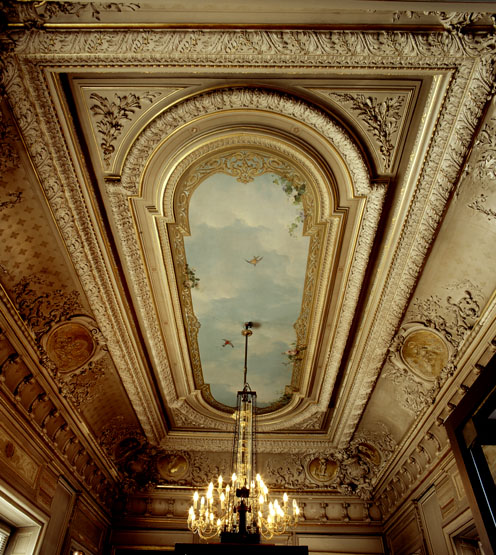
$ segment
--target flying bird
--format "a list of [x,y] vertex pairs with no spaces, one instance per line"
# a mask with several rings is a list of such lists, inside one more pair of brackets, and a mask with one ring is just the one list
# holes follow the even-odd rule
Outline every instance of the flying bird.
[[255,267],[263,258],[263,256],[254,256],[251,260],[247,260],[245,259],[246,262],[253,265]]
[[234,346],[232,342],[230,340],[226,339],[222,339],[223,342],[224,340],[224,344],[221,346],[224,347],[228,345],[230,345],[233,349],[234,347]]

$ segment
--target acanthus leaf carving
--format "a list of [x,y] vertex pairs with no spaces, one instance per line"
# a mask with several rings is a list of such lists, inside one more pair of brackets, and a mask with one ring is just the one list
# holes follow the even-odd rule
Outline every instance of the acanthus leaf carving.
[[384,166],[386,170],[391,169],[392,157],[395,146],[393,141],[397,134],[402,116],[402,112],[406,103],[406,98],[404,95],[388,96],[381,100],[374,96],[368,96],[358,93],[333,93],[329,96],[339,102],[351,105],[351,109],[362,119],[378,143],[383,159]]
[[112,100],[93,91],[90,95],[90,99],[96,102],[90,106],[90,110],[96,118],[96,127],[102,138],[101,147],[103,154],[103,159],[107,169],[112,155],[115,151],[115,144],[124,127],[124,120],[131,121],[131,115],[134,115],[137,110],[141,110],[143,102],[152,103],[155,98],[160,95],[160,92],[152,92],[148,91],[141,94],[130,93],[123,95],[115,94]]

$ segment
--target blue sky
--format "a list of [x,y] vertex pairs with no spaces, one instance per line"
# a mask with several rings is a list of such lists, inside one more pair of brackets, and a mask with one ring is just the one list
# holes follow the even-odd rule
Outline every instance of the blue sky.
[[[185,238],[186,259],[200,280],[198,287],[192,289],[193,308],[201,326],[198,337],[204,380],[210,384],[213,396],[222,403],[234,406],[237,391],[242,388],[244,347],[241,331],[244,322],[251,320],[261,324],[250,339],[248,358],[248,383],[257,393],[258,405],[267,405],[277,400],[284,392],[285,385],[290,384],[292,368],[284,364],[287,359],[282,354],[297,339],[293,326],[299,315],[307,260],[309,238],[301,236],[301,226],[294,237],[289,234],[288,228],[302,208],[293,205],[288,196],[274,182],[275,174],[265,174],[246,184],[238,182],[234,177],[219,173],[209,177],[195,191],[190,201],[189,216],[191,236]],[[245,261],[256,257],[264,257],[256,266]],[[222,347],[223,339],[232,340],[234,347]]]

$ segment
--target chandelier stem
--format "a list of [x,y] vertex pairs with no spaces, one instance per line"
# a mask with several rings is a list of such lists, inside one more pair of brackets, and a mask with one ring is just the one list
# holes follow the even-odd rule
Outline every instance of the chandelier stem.
[[291,512],[288,507],[288,497],[286,492],[280,502],[269,498],[269,491],[259,473],[255,475],[256,463],[256,392],[251,390],[247,382],[247,362],[248,340],[252,333],[253,322],[246,322],[241,333],[245,336],[245,342],[243,391],[238,391],[231,463],[232,478],[224,487],[222,476],[217,479],[217,489],[211,481],[205,495],[200,497],[198,492],[194,492],[193,503],[188,512],[188,527],[206,541],[220,534],[221,543],[239,543],[256,544],[260,542],[260,536],[268,540],[275,534],[281,534],[298,523],[299,509],[294,499]]

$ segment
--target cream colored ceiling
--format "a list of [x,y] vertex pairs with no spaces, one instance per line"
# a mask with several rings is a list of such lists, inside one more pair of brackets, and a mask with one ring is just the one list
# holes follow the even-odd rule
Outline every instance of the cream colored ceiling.
[[[260,448],[263,453],[329,453],[368,443],[379,453],[381,467],[430,414],[432,403],[450,386],[468,356],[488,340],[494,328],[495,194],[493,107],[487,103],[492,90],[494,37],[486,32],[491,18],[441,12],[373,11],[370,22],[388,26],[386,32],[347,31],[107,28],[111,22],[120,25],[176,16],[151,3],[122,5],[120,11],[82,3],[49,13],[47,6],[38,8],[39,23],[63,25],[14,35],[14,54],[7,58],[2,126],[6,147],[2,161],[1,223],[0,278],[6,296],[30,327],[39,348],[49,350],[56,340],[92,332],[91,352],[74,367],[49,367],[52,375],[97,442],[112,451],[122,438],[142,436],[165,451],[229,450],[232,425],[230,416],[204,396],[197,385],[180,282],[176,277],[171,226],[179,216],[178,197],[204,162],[237,150],[252,150],[283,159],[304,175],[314,190],[315,214],[324,230],[315,241],[315,261],[308,268],[307,353],[297,386],[289,404],[259,416]],[[353,10],[336,15],[338,23],[358,24],[365,16]],[[413,22],[436,30],[425,34],[399,30]],[[481,36],[454,32],[466,24],[479,24]],[[286,18],[301,12],[292,3]]]

